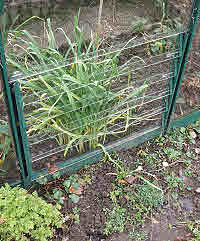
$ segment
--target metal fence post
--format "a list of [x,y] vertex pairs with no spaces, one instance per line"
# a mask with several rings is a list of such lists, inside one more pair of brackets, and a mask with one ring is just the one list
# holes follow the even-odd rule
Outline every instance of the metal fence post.
[[[7,68],[2,39],[2,33],[0,30],[0,70],[2,85],[5,101],[7,108],[8,115],[10,127],[13,138],[16,154],[18,162],[20,169],[21,178],[23,183],[25,187],[30,183],[31,179],[31,169],[29,168],[27,169],[24,159],[27,156],[24,156],[24,148],[22,144],[20,139],[22,135],[21,132],[19,125],[17,125],[18,121],[17,109],[15,105],[16,102],[14,92],[12,89],[12,87],[9,83]],[[4,12],[3,11],[3,6],[1,3],[0,8],[0,13]],[[3,3],[3,1],[0,2]]]
[[164,134],[166,133],[169,127],[170,123],[175,107],[176,103],[176,99],[180,90],[181,85],[183,77],[187,62],[189,54],[191,47],[192,42],[196,28],[198,23],[198,19],[200,10],[200,0],[194,0],[193,2],[192,13],[189,24],[188,29],[188,31],[184,33],[183,40],[183,54],[181,58],[179,66],[175,84],[174,89],[172,96],[170,106],[169,104],[169,109],[166,117],[166,121],[164,129]]

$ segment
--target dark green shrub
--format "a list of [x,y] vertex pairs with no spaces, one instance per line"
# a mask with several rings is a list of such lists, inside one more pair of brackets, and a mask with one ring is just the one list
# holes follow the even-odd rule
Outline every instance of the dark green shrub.
[[62,226],[63,220],[59,211],[56,207],[51,204],[47,204],[45,201],[40,198],[36,192],[32,194],[28,194],[26,190],[22,188],[18,187],[11,188],[7,183],[5,186],[0,188],[0,234],[1,240],[7,241],[12,240],[35,240],[46,241],[48,237],[52,237],[56,227],[58,228]]

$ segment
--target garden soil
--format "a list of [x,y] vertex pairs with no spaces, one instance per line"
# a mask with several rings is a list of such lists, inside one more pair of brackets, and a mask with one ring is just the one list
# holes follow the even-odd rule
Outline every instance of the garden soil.
[[[131,192],[136,190],[135,188],[143,182],[136,176],[127,183],[115,177],[117,172],[115,166],[106,159],[97,164],[85,168],[77,173],[78,180],[82,180],[82,187],[80,193],[80,199],[78,203],[74,204],[69,197],[65,196],[63,209],[61,209],[66,221],[62,230],[57,230],[53,240],[56,241],[64,240],[73,241],[135,241],[139,240],[152,241],[187,241],[192,240],[193,236],[186,225],[189,220],[199,220],[200,216],[199,210],[200,204],[200,198],[198,189],[200,184],[199,181],[199,175],[200,159],[198,154],[188,167],[185,162],[191,159],[182,157],[187,153],[193,153],[199,148],[200,138],[199,133],[195,137],[195,142],[191,143],[192,128],[188,128],[185,132],[184,146],[180,157],[176,160],[170,160],[169,156],[163,156],[156,160],[157,165],[153,167],[144,159],[145,155],[154,156],[158,152],[162,153],[161,149],[163,150],[168,147],[173,147],[175,142],[181,136],[174,134],[173,130],[168,136],[164,145],[161,139],[153,140],[135,148],[125,150],[115,153],[115,157],[122,162],[124,167],[128,170],[135,170],[138,165],[143,166],[146,180],[156,180],[164,191],[164,199],[163,203],[152,211],[151,215],[147,215],[144,223],[137,227],[132,235],[132,226],[127,224],[122,232],[115,232],[105,236],[104,232],[108,218],[105,214],[105,209],[112,211],[115,205],[111,199],[111,193],[115,190],[121,190],[125,194],[120,198],[117,197],[117,204],[126,209],[130,209],[127,214],[128,216],[132,212],[131,217],[136,219],[136,215],[129,205],[129,200],[127,196]],[[30,190],[30,192],[37,190],[41,196],[46,199],[46,193],[51,193],[54,188],[62,189],[62,182],[69,177],[65,176],[60,180],[51,182],[43,187],[37,185]],[[175,185],[173,188],[166,181],[169,176],[174,175],[185,184],[183,189]],[[72,214],[75,207],[78,210],[79,222],[76,222]],[[136,235],[144,232],[148,235],[142,238]],[[162,164],[164,160],[170,165],[165,168]],[[192,170],[192,175],[186,175],[188,170]],[[171,139],[174,140],[172,145]]]

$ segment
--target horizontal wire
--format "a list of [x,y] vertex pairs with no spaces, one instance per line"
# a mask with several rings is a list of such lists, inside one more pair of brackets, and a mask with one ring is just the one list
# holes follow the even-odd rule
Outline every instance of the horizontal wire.
[[[50,151],[47,152],[36,156],[32,159],[32,163],[34,163],[40,160],[48,157],[52,155],[54,155],[61,152],[65,151],[68,145],[66,144],[67,145],[63,145],[57,148],[50,150],[55,152],[51,153],[50,152]],[[154,117],[161,114],[165,113],[167,111],[161,111],[160,113],[156,113],[156,116],[155,114],[151,115],[154,116]],[[129,127],[139,124],[141,122],[135,123],[134,122],[130,124]],[[82,142],[85,143],[89,141],[90,140],[86,140],[84,141]],[[70,148],[70,149],[77,146],[77,144],[75,144],[75,145]],[[90,139],[95,139],[96,137],[92,138],[89,139],[92,140]],[[117,129],[116,129],[115,132],[119,130]]]
[[[32,146],[51,139],[56,139],[58,137],[63,135],[63,133],[58,133],[60,134],[57,134],[53,136],[46,138],[41,139],[37,141],[35,141],[31,143],[31,139],[34,139],[35,137],[36,136],[32,137],[32,136],[29,138],[30,146]],[[152,109],[151,111],[147,111],[141,114],[142,115],[137,115],[135,118],[136,119],[137,117],[137,119],[141,119],[141,117],[146,116],[150,112],[152,113]],[[161,107],[154,109],[153,110],[154,111],[160,108]],[[40,137],[38,134],[37,138],[41,138],[41,134]],[[134,119],[134,118],[133,116],[131,119]],[[113,127],[115,124],[112,124]],[[140,122],[143,120],[139,120]],[[45,133],[46,135],[49,133]],[[75,131],[77,129],[76,127]],[[69,130],[72,131],[74,130]],[[54,133],[56,133],[55,131]],[[43,136],[45,136],[44,134]]]
[[[120,114],[127,112],[129,110],[135,109],[137,107],[144,106],[143,102],[142,104],[134,106],[135,107],[126,108],[128,109],[124,109],[121,111],[116,112],[118,113],[113,114],[113,117]],[[44,140],[53,139],[57,137],[62,135],[64,133],[59,133],[61,134],[57,134],[53,136],[49,137],[45,139],[40,140],[29,145],[32,145],[30,146],[43,142]],[[99,119],[95,121],[88,123],[86,124],[91,124],[95,123],[99,121],[102,121],[108,117],[104,117],[104,118]],[[71,132],[77,130],[78,128],[82,128],[86,126],[84,125],[80,126],[82,125],[79,126],[81,127],[75,128],[70,129]],[[33,139],[38,137],[38,138],[41,136],[37,136],[37,134],[33,136],[30,137]],[[165,97],[170,96],[168,95],[165,96],[158,99],[160,99],[164,98]],[[152,102],[154,101],[149,101],[148,104]],[[141,115],[145,114],[147,113],[143,113]],[[71,123],[74,124],[74,123],[75,122]],[[141,116],[136,116],[139,117]],[[98,112],[97,114],[99,114]]]
[[[57,94],[42,98],[39,100],[24,104],[24,107],[30,105],[34,104],[32,103],[37,103],[43,100],[50,99],[48,98],[54,97],[60,95],[64,93],[66,93],[66,91],[64,91],[62,92]],[[147,79],[140,80],[140,81],[136,83],[139,84],[146,80],[146,81],[156,77],[160,75],[160,76],[162,75],[163,80],[165,80],[166,75],[169,74],[167,75],[173,74],[173,72],[169,73],[164,72],[166,73],[164,74],[158,74],[147,78]],[[83,85],[80,87],[75,88],[69,91],[72,91],[80,89],[84,87],[92,86],[96,84],[96,83],[90,83],[92,84]],[[41,95],[41,93],[46,93],[46,90],[42,91],[41,91],[36,95],[32,94],[25,97],[24,100],[24,102],[26,98],[29,98],[35,96]],[[118,75],[112,77],[111,79],[116,77],[126,75],[124,74],[128,74],[132,73],[131,74],[135,72],[135,70],[133,71],[128,71],[127,73]],[[60,89],[59,87],[54,87],[56,88],[51,88],[48,90],[53,90]],[[97,82],[98,83],[102,82],[103,81],[108,79],[103,79],[105,80],[101,80]],[[110,91],[115,91],[115,89],[111,89]],[[135,83],[134,79],[133,81],[130,81]],[[171,78],[171,76],[168,77]],[[127,82],[128,84],[128,79]],[[152,84],[155,82],[151,83]]]
[[[139,68],[134,70],[134,72],[142,69],[145,68],[150,67],[148,66],[144,66],[143,68]],[[158,63],[150,65],[152,67],[154,65],[162,63],[167,61],[168,60],[164,61],[161,61]],[[83,87],[81,86],[82,87],[78,87],[74,89],[73,89],[69,91],[79,90],[77,89],[82,89]],[[39,101],[34,101],[36,102],[32,102],[24,105],[25,106],[30,105],[32,103],[36,103]],[[90,85],[85,85],[84,87],[87,87],[90,86]],[[63,94],[61,93],[65,93],[67,92],[63,92],[58,94],[59,95]],[[46,99],[50,98],[52,96],[49,97],[49,96],[44,99]],[[91,84],[92,87],[94,84],[95,83]],[[127,73],[132,73],[130,71]],[[58,95],[54,95],[52,97],[56,96]],[[99,81],[99,82],[103,82],[101,81],[103,80]],[[28,95],[27,99],[29,97]]]
[[[61,65],[57,67],[51,68],[53,69],[44,70],[40,72],[34,73],[26,76],[26,75],[18,79],[17,80],[19,81],[24,80],[28,78],[32,78],[32,77],[44,74],[62,68],[69,66],[76,63],[76,62],[71,63],[63,65],[63,61],[62,61]],[[156,38],[158,39],[153,39],[145,42],[143,43],[139,43],[133,46],[125,47],[123,49],[120,50],[122,51],[132,48],[138,47],[142,45],[147,44],[161,40],[168,38],[177,36],[181,34],[183,32],[178,32],[180,33],[174,33],[174,34],[161,37]],[[113,50],[115,51],[108,52],[105,54],[97,56],[100,57],[108,55],[113,54],[116,52],[121,51],[119,50]],[[84,61],[91,60],[96,57],[95,55],[95,57],[90,57]],[[16,81],[16,80],[11,80],[10,83],[12,83]],[[18,76],[16,75],[15,77],[15,75],[11,77],[14,78]],[[48,67],[49,69],[49,66],[45,66]],[[38,69],[37,70],[38,72]]]
[[[97,101],[90,104],[87,104],[78,108],[71,110],[72,113],[73,112],[77,110],[82,110],[80,109],[85,108],[95,104],[97,104],[103,100],[108,102],[113,99],[111,98],[113,97],[108,97],[106,98],[102,96],[97,97],[100,98],[100,97],[102,98]],[[165,81],[173,77],[174,76],[170,76],[169,78],[164,79],[164,78],[162,79],[151,83],[147,88],[150,88],[152,85],[157,84],[165,80]],[[67,107],[71,108],[72,104],[68,104],[60,107],[56,109],[61,111],[67,108]],[[26,119],[30,117],[37,117],[41,115],[41,113],[39,114],[25,116],[27,117],[24,119]],[[74,104],[72,105],[80,104],[80,101],[76,101],[72,103]],[[122,92],[119,96],[127,94],[123,92],[123,88],[122,90],[118,90]],[[85,100],[83,101],[92,100],[88,98],[84,99],[85,98],[81,99],[81,101]],[[142,97],[138,97],[140,98],[134,98],[135,101],[136,99],[136,101]],[[112,90],[112,91],[120,89],[117,87],[116,89]],[[130,87],[130,89],[132,89],[135,87]],[[68,112],[66,113],[70,113],[70,111]],[[134,90],[136,90],[135,88]],[[37,103],[39,103],[38,101]],[[95,100],[95,97],[94,98]]]
[[[157,91],[157,92],[150,93],[149,95],[146,95],[136,99],[134,98],[132,98],[132,99],[128,101],[123,104],[124,105],[131,103],[134,101],[140,100],[144,100],[145,98],[152,97],[156,96],[156,98],[146,102],[143,101],[142,105],[143,105],[153,102],[157,100],[165,97],[165,96],[163,97],[163,94],[169,93],[169,90],[166,90],[162,92]],[[98,112],[98,114],[104,114],[107,110],[107,112],[113,110],[113,108],[116,108],[116,106],[112,106],[112,107],[106,109],[102,111]],[[61,116],[66,114],[73,113],[75,111],[79,110],[79,109],[75,109],[63,114],[63,113],[59,115],[57,115],[57,117],[61,117]],[[33,115],[29,115],[29,118],[32,118],[36,120],[37,122],[37,117],[36,117]],[[34,125],[35,124],[31,124],[26,127],[28,128]],[[141,106],[139,105],[135,105],[135,107]],[[80,109],[81,109],[85,107],[81,107]],[[40,115],[38,114],[37,116],[39,117]],[[96,112],[95,114],[97,114]],[[87,108],[87,105],[86,106]],[[93,114],[92,115],[93,117]]]
[[[30,143],[30,146],[37,144],[49,139],[55,139],[57,137],[62,136],[63,133],[58,133],[60,134],[57,134],[53,136],[51,136],[47,138],[38,140],[38,141]],[[128,111],[134,110],[137,107],[133,106],[135,107],[131,107],[121,110],[123,111],[116,112],[118,113],[113,114],[113,117],[117,115],[122,114]],[[29,137],[29,141],[31,142],[31,139],[40,138],[41,138],[41,134],[37,134]],[[94,121],[87,123],[87,125],[89,124],[93,124],[99,121],[102,121],[108,117],[103,117],[105,118],[101,118],[95,121]],[[147,111],[142,113],[140,114],[142,115],[136,115],[135,113],[136,118],[141,118],[139,117],[145,115],[149,113],[149,111]],[[79,127],[70,129],[71,132],[76,130],[80,128],[82,128],[86,126],[86,124],[84,125],[80,125]],[[49,135],[47,134],[53,133],[51,128],[51,131],[50,131],[43,135],[44,136]],[[55,130],[54,133],[57,133]],[[75,122],[71,123],[74,124],[74,123]],[[110,115],[109,117],[111,117]],[[134,118],[133,116],[132,118]],[[47,130],[49,130],[48,128]],[[155,109],[156,111],[156,108]],[[152,110],[151,111],[152,113]]]
[[195,62],[192,62],[191,65],[196,65],[196,67],[200,68],[200,65]]
[[[25,76],[23,75],[25,74],[19,73],[17,74],[12,76],[13,79],[15,79],[14,81],[10,81],[10,83],[14,82],[18,77],[18,80],[24,80],[22,79],[33,77],[33,75]],[[91,60],[93,58],[97,58],[105,56],[111,54],[115,53],[113,52],[106,52],[102,55],[95,56],[88,58],[90,59],[86,59],[86,61]],[[59,69],[65,67],[69,66],[76,63],[77,62],[70,62],[70,64],[59,66]],[[55,68],[51,69],[49,71],[49,69],[45,71],[45,73],[48,72],[55,70]],[[45,66],[49,68],[49,67],[53,65],[47,65]],[[37,74],[34,74],[34,76],[37,75],[35,76],[39,75],[39,73],[35,73]],[[63,60],[62,62],[56,64],[63,64]],[[118,50],[114,51],[116,52],[120,51]],[[68,59],[71,60],[75,58],[70,58],[72,59]],[[125,50],[128,48],[124,48],[126,49],[122,49]],[[52,64],[55,65],[55,62]],[[131,48],[133,47],[129,47],[128,49],[130,48]],[[135,47],[137,47],[136,45]],[[82,55],[81,57],[83,57]],[[56,69],[58,69],[57,67]],[[21,79],[20,77],[21,75]],[[102,50],[101,51],[102,53]]]
[[[136,105],[134,106],[136,107],[150,103],[160,99],[166,97],[165,95],[168,93],[169,95],[169,90],[167,90],[163,92],[159,92],[158,91],[145,96],[143,96],[139,98],[137,98],[137,100],[142,100],[142,104]],[[98,114],[102,114],[102,115],[106,112],[113,110],[114,107],[116,108],[116,106],[113,106],[111,107],[106,109],[102,111],[98,112]],[[155,97],[156,94],[156,98],[157,97],[159,98],[151,99],[150,101],[144,102],[144,99],[150,97]],[[128,101],[123,104],[124,105],[132,103],[132,102],[136,100],[134,99],[132,99]],[[38,119],[34,116],[28,116],[30,117],[37,120]],[[75,111],[73,110],[68,112],[67,113],[67,114],[72,113]],[[56,116],[58,117],[63,116],[61,115],[65,115],[63,113],[59,115]],[[30,127],[34,125],[35,124],[31,124],[26,127]],[[93,114],[91,115],[89,116],[91,116],[95,115]],[[39,114],[38,117],[40,116]],[[76,110],[78,110],[77,108]],[[97,114],[96,112],[95,114]],[[158,96],[157,94],[158,93]],[[73,122],[74,124],[74,121]]]
[[[165,107],[160,108],[154,109],[153,110],[153,111],[143,114],[144,115],[139,116],[136,118],[130,118],[131,121],[135,120],[134,125],[137,124],[141,123],[143,121],[155,120],[155,118],[151,119],[151,117],[153,117],[157,115],[159,112],[159,114],[165,110]],[[118,126],[120,126],[119,128],[120,129],[116,129],[112,130],[113,132],[113,133],[109,131],[110,136],[115,134],[116,130],[118,131],[123,128],[125,127],[120,125],[121,123],[122,122],[118,123],[117,123],[108,127],[107,129],[110,130],[108,129],[113,129],[113,127]],[[123,120],[122,123],[126,124],[126,121],[128,120]],[[148,115],[149,113],[150,112],[151,114],[152,115]],[[128,126],[129,128],[129,125]]]
[[[40,139],[40,140],[30,144],[31,146],[42,142],[49,139],[55,139],[57,137],[62,135],[64,133],[60,133],[55,135],[44,139]],[[136,107],[140,107],[144,105],[142,103],[141,105],[133,106],[135,107],[130,107],[127,109],[126,109],[122,111],[124,112],[120,111],[118,113],[112,114],[114,115],[122,113],[127,112],[128,109],[129,111],[135,109]],[[36,134],[29,137],[29,141],[31,142],[31,139],[40,138],[41,138],[41,132],[40,134]],[[48,129],[46,130],[50,131],[43,135],[44,137],[49,134],[54,133],[54,134],[57,133],[56,131],[52,132],[52,129]],[[103,120],[107,118],[105,117],[89,123],[90,124],[92,124],[101,120]],[[141,115],[146,115],[146,114],[150,112],[149,111],[143,112]],[[78,128],[72,128],[74,129],[70,129],[70,131],[73,131],[77,129]],[[83,127],[87,126],[85,125],[83,125],[81,126],[80,124],[80,128]],[[140,118],[140,114],[136,116],[139,118]]]
[[[171,58],[168,56],[165,60],[161,60],[158,62],[152,64],[152,63],[148,65],[145,65],[145,63],[143,63],[143,67],[140,67],[133,70],[128,70],[128,71],[124,73],[118,74],[112,77],[111,79],[116,77],[125,75],[142,69],[145,68],[151,67],[151,66],[163,63],[163,62],[167,62],[167,61],[181,57],[180,55],[179,57],[179,51],[170,53],[170,56],[176,56],[172,58]],[[85,85],[81,83],[74,83],[76,86],[76,84],[80,84],[81,86],[77,88],[76,88],[72,90],[76,90],[84,87],[88,87],[88,85],[92,85],[100,83],[104,81],[109,80],[109,78],[107,78],[88,84]],[[168,54],[164,53],[164,54],[159,55],[148,58],[144,59],[147,61],[147,60],[151,60],[157,58],[159,56],[159,57],[163,57],[163,55],[169,55],[169,52]],[[53,90],[58,88],[60,87],[51,87],[53,88],[49,88],[49,90]],[[137,64],[138,63],[142,65],[141,60],[139,61],[133,62]],[[47,90],[42,91],[38,92],[38,94],[44,93]],[[132,63],[128,65],[129,66],[133,64],[134,63]],[[27,96],[29,97],[32,95]],[[118,67],[121,68],[121,66]],[[177,56],[175,55],[178,54]],[[104,73],[103,71],[102,74]],[[126,67],[127,68],[127,65]],[[112,68],[111,69],[112,71]]]
[[[50,151],[44,153],[39,155],[35,156],[32,162],[33,162],[33,163],[42,159],[58,153],[65,151],[68,145],[66,144],[64,145],[63,145],[59,147],[52,149],[51,152],[52,150],[55,152],[51,153],[50,152]],[[131,127],[132,127],[132,126],[140,124],[141,123],[136,121],[132,123],[128,126]],[[159,112],[153,115],[152,116],[154,116],[154,117],[161,114],[165,113],[167,111],[161,111],[163,112]],[[78,144],[73,144],[75,145],[72,145],[70,149],[76,147],[77,145]],[[112,131],[114,132],[118,131],[122,129],[122,127],[121,127],[118,129]],[[85,141],[82,142],[85,143],[89,141],[90,140],[85,140]],[[89,139],[92,140],[94,140],[96,137],[92,138]],[[100,136],[98,137],[104,137],[102,136],[104,135]],[[45,155],[43,154],[49,154],[47,155],[43,156]],[[148,118],[151,118],[151,116],[150,117]],[[107,135],[109,135],[108,133]],[[39,159],[36,159],[37,158]]]

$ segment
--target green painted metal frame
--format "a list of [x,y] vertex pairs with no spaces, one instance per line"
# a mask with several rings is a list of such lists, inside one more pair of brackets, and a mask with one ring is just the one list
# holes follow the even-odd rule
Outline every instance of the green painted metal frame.
[[[194,33],[199,11],[200,4],[200,0],[195,0],[194,2],[192,20],[190,24],[188,32],[180,34],[177,39],[177,43],[179,47],[179,53],[181,57],[179,60],[173,61],[171,67],[177,77],[170,80],[170,92],[172,95],[165,104],[167,113],[161,127],[151,127],[133,136],[125,137],[115,142],[105,146],[106,151],[110,152],[119,150],[120,149],[126,149],[135,147],[162,134],[164,129],[165,133],[170,128],[180,127],[188,125],[190,123],[200,119],[200,112],[198,111],[171,123],[171,117],[174,111],[176,99],[179,91],[189,51],[191,47],[191,43]],[[22,97],[19,85],[17,81],[11,86],[9,82],[6,65],[6,61],[2,44],[2,39],[0,39],[1,69],[5,99],[8,109],[8,113],[15,146],[17,157],[19,161],[22,182],[25,187],[39,178],[45,176],[50,177],[52,176],[47,169],[39,171],[32,171],[31,155],[30,155],[28,139],[26,135],[26,126],[23,113],[23,106]],[[89,165],[97,162],[103,158],[103,152],[99,149],[94,150],[94,151],[83,154],[78,157],[72,158],[66,161],[63,161],[56,164],[61,174],[68,172],[71,173],[78,171],[86,165]],[[14,184],[20,184],[20,181]],[[1,8],[0,12],[2,12]]]
[[[11,132],[13,139],[14,144],[17,158],[19,166],[20,166],[20,172],[23,185],[26,186],[30,183],[31,179],[29,174],[25,168],[24,163],[25,165],[24,161],[23,152],[24,154],[22,142],[20,139],[21,133],[20,125],[19,127],[18,123],[17,110],[17,106],[15,98],[13,86],[9,84],[9,79],[7,69],[6,60],[4,52],[3,44],[2,39],[2,34],[0,31],[0,71],[2,82],[3,90],[5,101],[7,108],[7,110],[9,121]],[[1,0],[0,9],[0,13],[3,14],[4,0]]]
[[16,105],[16,113],[15,115],[18,132],[19,144],[20,142],[21,149],[22,161],[23,167],[21,167],[24,173],[24,177],[23,182],[24,180],[24,186],[27,186],[31,184],[32,174],[32,161],[28,139],[26,132],[26,125],[24,117],[23,104],[23,98],[21,93],[22,93],[20,89],[19,84],[18,82],[15,82],[12,87],[12,89],[14,97],[14,105]]
[[[197,22],[199,7],[200,0],[195,0],[193,7],[193,13],[191,19],[192,19],[189,26],[189,30],[186,34],[184,31],[178,35],[176,45],[177,50],[178,48],[180,58],[176,59],[172,62],[170,67],[175,76],[170,80],[169,87],[170,94],[169,98],[166,102],[166,109],[167,113],[166,116],[163,116],[162,127],[153,127],[145,130],[133,136],[123,138],[118,141],[114,143],[109,144],[105,146],[105,150],[108,152],[116,151],[120,149],[126,149],[135,147],[158,136],[163,134],[163,129],[165,134],[168,129],[183,127],[193,122],[200,119],[200,112],[198,111],[184,117],[171,123],[170,122],[172,116],[174,111],[177,96],[179,91],[185,68],[189,51],[191,48],[191,44]],[[57,167],[61,170],[59,172],[62,174],[66,173],[66,170],[71,173],[78,171],[86,165],[90,165],[99,161],[103,158],[103,154],[102,150],[94,150],[94,151],[83,154],[79,157],[73,158],[69,160],[57,163]],[[40,172],[33,172],[33,177],[32,181],[45,176],[50,178],[52,175],[48,173],[47,169]]]
[[191,46],[194,35],[198,22],[199,15],[200,11],[200,0],[194,0],[193,3],[192,11],[192,15],[189,23],[188,30],[188,31],[183,33],[182,46],[183,55],[182,55],[180,64],[179,64],[177,76],[175,83],[174,89],[170,105],[169,106],[169,110],[166,117],[166,122],[164,132],[165,135],[167,131],[168,131],[173,114],[175,109],[177,96],[178,96],[183,78],[183,77],[187,63],[188,58],[190,50],[191,50]]
[[166,124],[167,122],[169,109],[172,102],[173,92],[175,87],[177,74],[178,74],[178,68],[180,64],[180,58],[182,57],[183,53],[183,32],[181,32],[181,33],[177,35],[175,46],[175,50],[176,48],[178,51],[178,58],[173,58],[171,61],[169,68],[170,68],[169,72],[172,73],[173,73],[173,75],[169,80],[169,82],[167,79],[166,85],[168,85],[169,94],[168,98],[167,98],[163,100],[165,105],[165,112],[163,113],[162,120],[162,125],[163,133],[164,135]]

